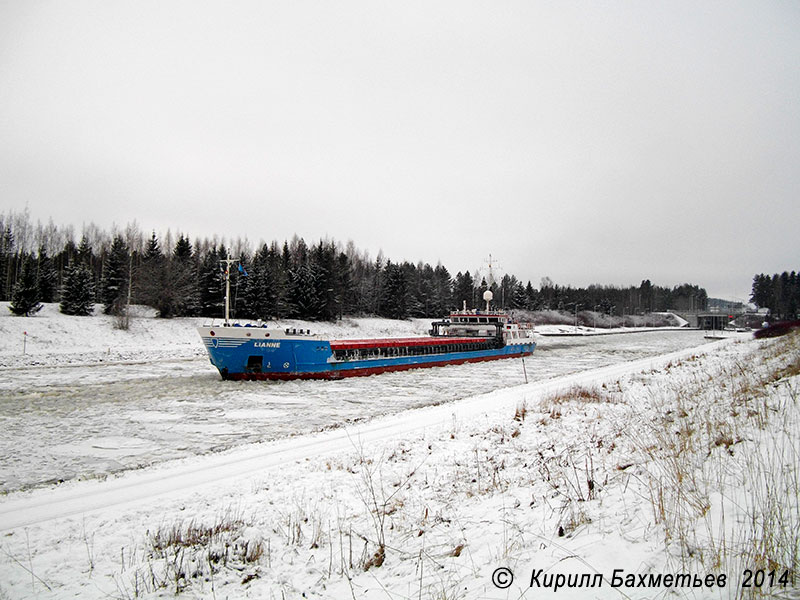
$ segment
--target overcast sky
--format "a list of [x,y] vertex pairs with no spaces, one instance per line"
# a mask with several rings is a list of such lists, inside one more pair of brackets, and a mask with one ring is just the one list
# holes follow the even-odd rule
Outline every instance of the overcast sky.
[[544,275],[561,284],[638,284],[645,277],[660,285],[696,282],[717,296],[746,298],[754,273],[800,269],[800,1],[710,2],[375,1],[42,1],[0,0],[0,212],[29,208],[32,218],[80,227],[92,221],[106,228],[136,220],[143,229],[281,241],[296,233],[310,242],[326,236],[396,260],[442,262],[453,271],[478,269],[491,252],[505,270],[537,285]]

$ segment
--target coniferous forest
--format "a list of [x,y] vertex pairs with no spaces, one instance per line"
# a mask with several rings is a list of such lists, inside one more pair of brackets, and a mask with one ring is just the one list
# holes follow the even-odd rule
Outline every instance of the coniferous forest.
[[779,319],[793,320],[798,318],[798,310],[800,310],[800,278],[796,271],[788,272],[784,271],[783,273],[770,275],[760,274],[754,276],[750,301],[760,308],[767,308],[773,317]]
[[380,254],[374,259],[350,242],[343,244],[330,240],[307,242],[300,237],[253,246],[245,240],[192,239],[186,234],[143,233],[136,224],[108,232],[94,225],[84,226],[79,236],[71,226],[33,224],[27,212],[0,216],[0,300],[10,301],[10,309],[17,315],[34,315],[43,302],[58,302],[62,313],[73,315],[92,315],[94,303],[101,303],[106,314],[120,314],[129,303],[152,306],[161,317],[192,316],[221,317],[224,309],[224,259],[235,258],[240,261],[230,269],[232,317],[248,319],[277,319],[334,320],[347,316],[380,316],[389,318],[438,317],[466,302],[468,309],[479,306],[485,289],[492,289],[495,304],[506,309],[592,311],[614,315],[629,315],[655,311],[704,309],[708,300],[704,288],[689,283],[671,288],[654,285],[646,279],[638,286],[622,287],[594,285],[584,288],[557,285],[546,277],[536,286],[507,273],[490,282],[478,271],[452,273],[445,265],[394,261]]

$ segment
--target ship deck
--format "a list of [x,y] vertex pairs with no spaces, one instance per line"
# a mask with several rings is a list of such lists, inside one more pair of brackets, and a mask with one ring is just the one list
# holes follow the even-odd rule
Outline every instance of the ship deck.
[[436,346],[444,344],[452,344],[456,345],[467,344],[484,341],[489,341],[494,338],[482,337],[455,337],[440,336],[436,337],[389,338],[354,339],[331,340],[330,345],[332,350],[361,350],[379,348],[413,347],[426,346]]

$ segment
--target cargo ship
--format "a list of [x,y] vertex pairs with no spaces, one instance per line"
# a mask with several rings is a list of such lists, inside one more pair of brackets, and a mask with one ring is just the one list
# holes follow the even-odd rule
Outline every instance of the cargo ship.
[[337,379],[413,369],[530,356],[536,347],[531,328],[520,325],[504,312],[491,309],[492,292],[484,292],[486,310],[466,309],[451,312],[445,319],[433,322],[428,336],[397,338],[345,339],[325,339],[306,329],[281,329],[258,323],[230,323],[228,285],[226,285],[225,321],[219,326],[199,326],[198,330],[212,362],[225,380]]

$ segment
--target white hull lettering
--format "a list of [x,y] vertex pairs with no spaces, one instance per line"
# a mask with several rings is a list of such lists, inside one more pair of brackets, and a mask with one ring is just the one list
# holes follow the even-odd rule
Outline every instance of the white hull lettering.
[[257,348],[279,348],[280,346],[280,342],[264,342],[256,341],[258,342],[254,342],[254,347]]

